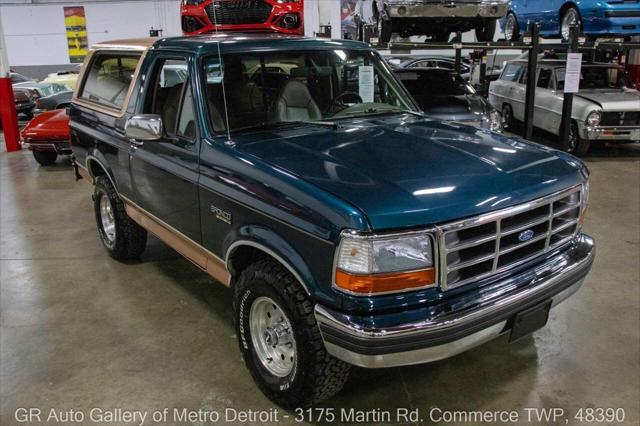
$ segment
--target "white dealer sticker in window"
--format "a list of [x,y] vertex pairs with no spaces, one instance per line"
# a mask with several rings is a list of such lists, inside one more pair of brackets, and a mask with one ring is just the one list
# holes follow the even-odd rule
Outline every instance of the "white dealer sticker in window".
[[374,102],[374,66],[359,66],[359,95],[364,103],[369,103]]

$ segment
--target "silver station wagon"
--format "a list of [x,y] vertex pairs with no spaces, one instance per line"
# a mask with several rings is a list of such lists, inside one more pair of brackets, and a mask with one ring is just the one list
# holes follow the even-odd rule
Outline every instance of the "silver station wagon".
[[[635,142],[640,141],[640,92],[632,88],[623,68],[613,64],[583,63],[580,82],[580,91],[574,96],[570,136],[564,149],[577,155],[586,155],[592,141]],[[560,135],[562,124],[562,113],[565,67],[566,61],[545,59],[539,62],[536,78],[535,109],[533,116],[533,126],[556,135]],[[502,113],[504,129],[512,128],[515,121],[524,119],[527,66],[526,58],[507,62],[499,79],[491,83],[489,91],[489,103]]]

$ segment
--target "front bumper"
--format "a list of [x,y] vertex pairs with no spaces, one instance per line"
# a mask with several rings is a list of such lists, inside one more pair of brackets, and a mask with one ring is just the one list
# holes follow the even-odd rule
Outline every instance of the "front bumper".
[[[474,305],[451,311],[419,322],[399,324],[388,328],[375,327],[376,319],[369,317],[358,317],[333,311],[320,305],[315,306],[315,316],[320,328],[326,349],[332,355],[348,363],[367,368],[377,368],[407,365],[429,362],[447,358],[477,346],[510,330],[514,316],[527,308],[549,300],[554,307],[578,290],[593,263],[595,255],[595,244],[591,237],[581,234],[572,246],[533,269],[527,270],[506,280],[498,286],[492,286],[493,292],[480,294]],[[450,306],[456,306],[454,300]]]
[[405,0],[395,1],[391,0],[387,2],[386,11],[387,15],[392,18],[501,18],[507,14],[509,6],[509,1],[486,1],[482,2],[464,1],[452,1],[444,3],[439,1],[421,0]]
[[585,128],[583,137],[588,140],[611,141],[640,141],[640,126],[600,126],[593,128]]
[[32,151],[54,151],[61,155],[68,155],[72,153],[71,147],[69,141],[45,141],[41,142],[35,141],[28,142],[23,142],[22,146]]

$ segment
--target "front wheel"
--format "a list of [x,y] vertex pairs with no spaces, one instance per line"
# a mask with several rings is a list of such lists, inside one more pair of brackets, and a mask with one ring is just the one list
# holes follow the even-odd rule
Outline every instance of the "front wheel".
[[496,19],[485,19],[480,25],[475,28],[476,38],[478,42],[492,42],[494,39],[496,27]]
[[510,131],[514,128],[515,124],[515,120],[513,116],[513,111],[510,105],[508,104],[504,104],[502,110],[502,114],[501,118],[502,122],[502,126],[504,130],[508,130]]
[[387,43],[391,40],[392,36],[392,23],[390,19],[384,19],[382,15],[378,13],[378,19],[377,23],[378,31],[379,42],[383,43]]
[[583,139],[580,137],[578,127],[576,122],[572,120],[571,125],[569,132],[569,137],[567,141],[563,141],[563,147],[565,151],[577,156],[582,156],[586,155],[589,150],[590,146],[590,141],[587,139]]
[[516,16],[510,12],[505,19],[505,27],[504,32],[506,41],[517,41],[519,38],[519,28]]
[[110,256],[118,260],[128,260],[138,258],[146,248],[147,234],[146,230],[133,221],[127,214],[123,203],[108,177],[100,174],[95,180],[95,186],[93,199],[95,215],[100,237]]
[[578,26],[578,34],[581,34],[582,24],[580,15],[576,7],[571,6],[566,9],[562,15],[561,22],[560,32],[561,32],[562,39],[566,41],[569,40],[570,34],[570,30],[571,26],[576,25]]
[[57,153],[54,151],[42,151],[34,150],[33,153],[35,160],[42,166],[48,166],[54,164],[57,158]]
[[257,385],[265,395],[277,404],[287,409],[311,405],[328,398],[340,391],[348,378],[350,366],[326,353],[318,325],[315,320],[313,306],[304,290],[290,272],[279,263],[271,259],[263,259],[251,265],[242,272],[234,287],[234,311],[236,328],[240,349],[245,363]]

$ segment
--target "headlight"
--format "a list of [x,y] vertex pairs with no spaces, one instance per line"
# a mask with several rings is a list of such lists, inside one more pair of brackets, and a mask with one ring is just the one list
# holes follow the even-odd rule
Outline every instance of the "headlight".
[[601,112],[599,111],[592,111],[587,117],[586,121],[586,125],[589,127],[598,127],[601,121]]
[[589,179],[587,179],[582,188],[581,204],[581,210],[579,222],[580,227],[583,226],[587,211],[589,202],[589,196],[590,188]]
[[490,130],[496,132],[502,132],[503,128],[502,127],[502,119],[501,115],[498,111],[494,110],[489,114],[490,128]]
[[425,233],[420,233],[404,235],[382,236],[372,236],[362,235],[351,232],[343,232],[341,240],[336,254],[336,268],[334,274],[334,285],[340,290],[359,295],[371,295],[405,291],[435,286],[434,252],[432,235]]

